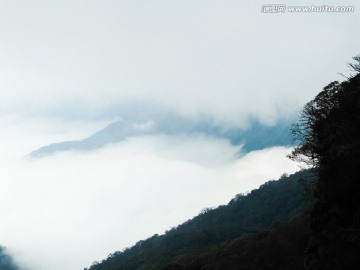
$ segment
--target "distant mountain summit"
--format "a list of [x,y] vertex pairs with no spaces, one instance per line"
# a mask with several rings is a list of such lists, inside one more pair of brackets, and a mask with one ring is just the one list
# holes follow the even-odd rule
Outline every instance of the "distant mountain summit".
[[242,152],[246,153],[254,150],[258,150],[274,146],[286,146],[291,145],[291,141],[289,131],[291,125],[287,122],[280,122],[272,126],[268,126],[260,123],[256,120],[250,122],[250,128],[246,129],[234,128],[225,130],[221,127],[214,125],[211,121],[205,120],[195,122],[179,117],[170,116],[172,117],[164,117],[154,120],[149,119],[121,120],[115,121],[104,128],[86,138],[79,140],[66,141],[55,143],[45,146],[33,151],[29,155],[32,157],[41,157],[64,151],[74,150],[83,151],[87,151],[101,148],[109,144],[120,142],[125,139],[131,137],[162,134],[171,136],[176,135],[188,135],[199,134],[207,136],[229,140],[234,145],[242,145]]

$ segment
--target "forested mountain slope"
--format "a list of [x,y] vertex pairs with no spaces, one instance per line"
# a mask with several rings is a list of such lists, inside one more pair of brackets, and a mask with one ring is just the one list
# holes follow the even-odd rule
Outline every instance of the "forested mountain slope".
[[322,269],[337,269],[346,270],[359,269],[360,261],[360,139],[360,55],[353,58],[358,62],[352,66],[358,74],[341,83],[336,81],[329,84],[311,101],[305,106],[298,124],[294,126],[293,133],[300,143],[295,149],[292,158],[312,164],[319,178],[314,191],[314,208],[311,214],[311,227],[313,231],[313,237],[309,244],[308,253],[306,264],[307,269],[315,270]]
[[175,260],[181,256],[187,254],[221,246],[238,237],[261,231],[302,213],[311,206],[311,201],[304,192],[304,184],[314,177],[310,171],[302,171],[289,176],[283,176],[277,181],[270,181],[261,186],[260,188],[252,191],[248,195],[239,194],[226,205],[213,209],[209,209],[190,220],[169,231],[164,235],[155,235],[148,239],[139,242],[134,246],[123,251],[110,254],[108,258],[99,263],[95,263],[88,269],[93,270],[113,270],[160,269],[170,262]]
[[225,246],[212,247],[177,258],[174,262],[168,264],[162,270],[231,270],[257,270],[261,269],[286,270],[304,270],[305,251],[311,235],[310,222],[309,214],[305,214],[296,217],[290,221],[283,223],[264,231],[254,234],[249,234],[235,239]]

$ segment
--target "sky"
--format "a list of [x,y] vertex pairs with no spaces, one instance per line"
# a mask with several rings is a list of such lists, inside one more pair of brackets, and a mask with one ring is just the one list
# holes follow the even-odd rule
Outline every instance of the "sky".
[[[248,191],[282,174],[295,172],[300,167],[286,158],[291,149],[284,147],[274,147],[237,156],[242,147],[205,133],[167,134],[160,132],[146,136],[132,136],[120,142],[89,152],[69,151],[38,159],[25,157],[31,151],[52,143],[86,138],[114,121],[121,119],[142,119],[142,124],[156,122],[154,114],[173,121],[168,112],[196,121],[209,120],[221,129],[246,128],[250,119],[258,119],[264,126],[295,119],[304,104],[309,101],[327,84],[350,74],[347,64],[359,51],[360,38],[357,27],[360,22],[358,1],[342,1],[341,5],[356,7],[354,12],[334,13],[306,12],[262,13],[262,7],[266,2],[256,0],[248,3],[239,0],[159,1],[109,1],[82,0],[42,1],[0,1],[0,242],[26,270],[74,270],[81,269],[117,250],[130,246],[139,240],[164,231],[196,215],[204,208],[226,203],[238,193]],[[314,1],[287,1],[287,5],[339,5],[338,1],[329,0],[325,3]],[[147,108],[157,108],[156,114]]]

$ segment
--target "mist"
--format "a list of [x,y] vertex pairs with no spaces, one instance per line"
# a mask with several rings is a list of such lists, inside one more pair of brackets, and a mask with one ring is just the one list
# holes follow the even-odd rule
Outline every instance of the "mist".
[[[255,116],[265,122],[273,122],[283,115],[292,114],[295,108],[299,109],[330,81],[341,78],[338,73],[349,74],[346,64],[358,51],[358,31],[359,17],[357,13],[331,13],[267,14],[261,13],[262,0],[245,3],[232,0],[220,1],[137,1],[71,1],[51,2],[38,0],[27,3],[15,0],[10,2],[1,2],[0,17],[1,50],[0,55],[0,88],[2,92],[0,107],[3,112],[30,115],[63,117],[68,114],[80,116],[95,116],[111,104],[134,98],[153,101],[173,108],[181,114],[194,117],[200,114],[208,115],[217,122],[233,126],[240,125],[250,116]],[[327,5],[338,5],[338,1],[328,0]],[[357,6],[357,1],[347,1],[347,5]],[[301,5],[312,4],[302,1]],[[296,4],[296,0],[286,4]]]
[[[356,7],[353,13],[303,13],[265,14],[261,12],[262,1],[243,2],[236,0],[211,1],[207,0],[191,1],[146,1],[78,0],[49,1],[41,0],[27,1],[0,1],[0,238],[0,244],[7,247],[7,252],[23,270],[79,270],[115,251],[120,250],[156,233],[160,234],[197,214],[204,208],[225,204],[238,193],[250,191],[267,181],[298,170],[298,165],[285,158],[291,149],[282,145],[245,153],[241,143],[233,144],[230,137],[214,135],[248,128],[251,119],[266,126],[295,120],[303,105],[314,97],[326,84],[350,74],[346,64],[358,53],[360,19],[357,0],[348,1],[346,5]],[[110,143],[89,151],[64,151],[36,159],[27,156],[35,150],[58,142],[83,140],[112,123],[123,120],[133,129],[152,128],[157,132],[129,132],[116,143]],[[310,1],[301,2],[290,0],[287,5],[313,5]],[[327,5],[340,5],[334,0],[328,0]],[[207,127],[216,128],[216,132],[207,132]],[[201,127],[194,130],[194,123]]]
[[[29,159],[20,155],[39,141],[47,141],[39,136],[40,125],[53,139],[54,125],[60,130],[61,123],[47,122],[33,122],[21,123],[11,127],[3,128],[2,138],[15,138],[11,144],[8,140],[2,140],[1,146],[5,153],[14,153],[11,157],[1,156],[0,189],[1,221],[2,219],[0,238],[2,244],[10,246],[16,262],[31,270],[44,270],[83,269],[94,261],[104,259],[109,253],[131,246],[141,239],[149,237],[156,233],[162,233],[196,215],[204,208],[225,204],[238,193],[249,191],[268,180],[276,179],[283,173],[289,173],[299,170],[297,166],[285,157],[290,150],[284,147],[277,147],[249,153],[240,159],[236,154],[242,147],[231,145],[228,141],[202,135],[186,136],[168,136],[162,135],[134,137],[98,150],[87,152],[72,151],[53,155],[43,159]],[[17,143],[19,136],[23,137],[26,130],[26,141],[21,144]],[[64,139],[70,134],[63,134]]]

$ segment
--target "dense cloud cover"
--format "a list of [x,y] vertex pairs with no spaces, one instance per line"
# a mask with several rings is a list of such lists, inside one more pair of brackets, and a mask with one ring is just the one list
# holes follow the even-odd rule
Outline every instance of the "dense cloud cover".
[[[29,153],[29,157],[42,157],[61,152],[74,150],[81,151],[87,151],[94,150],[135,137],[146,136],[179,136],[188,137],[201,136],[221,140],[225,140],[235,146],[241,146],[241,151],[237,154],[240,156],[251,151],[262,149],[275,146],[291,146],[292,142],[290,132],[291,121],[283,119],[274,124],[270,125],[260,123],[257,119],[249,120],[246,127],[238,128],[225,128],[223,125],[214,123],[215,122],[208,118],[195,119],[178,115],[174,111],[168,110],[159,106],[155,109],[145,108],[134,102],[133,107],[127,111],[119,106],[117,112],[118,112],[117,119],[101,129],[80,139],[73,138],[72,140],[56,142],[48,145],[43,145],[39,148]],[[131,114],[134,110],[136,113]]]
[[81,135],[88,127],[79,128],[79,132],[59,133],[68,124],[59,122],[32,122],[2,127],[3,132],[0,136],[1,149],[7,156],[1,154],[0,188],[1,222],[0,239],[3,244],[11,247],[15,252],[17,261],[33,270],[46,270],[81,269],[95,260],[100,260],[112,252],[132,245],[138,241],[156,233],[161,233],[197,214],[204,208],[227,203],[235,194],[253,189],[270,179],[277,179],[283,172],[292,173],[298,169],[297,165],[286,158],[291,149],[280,147],[252,152],[239,159],[237,155],[242,146],[233,146],[226,140],[201,135],[183,136],[154,135],[133,137],[97,150],[86,152],[70,151],[35,160],[24,158],[23,154],[28,152],[41,142]]
[[[247,4],[237,0],[211,1],[147,1],[75,0],[54,1],[38,0],[28,1],[0,1],[0,205],[0,244],[10,247],[17,261],[31,270],[78,270],[116,250],[123,248],[155,233],[160,233],[197,214],[202,208],[227,203],[235,194],[253,189],[268,180],[278,178],[281,174],[293,172],[299,168],[284,157],[291,150],[283,146],[262,149],[241,155],[242,142],[233,143],[230,133],[236,137],[237,130],[247,130],[253,122],[269,127],[291,122],[303,105],[330,81],[339,78],[337,72],[347,73],[345,62],[358,53],[359,44],[357,2],[351,1],[345,4],[355,6],[355,13],[261,14],[262,2],[257,0]],[[69,151],[35,160],[24,157],[31,151],[53,143],[87,138],[110,124],[123,122],[138,130],[155,129],[156,132],[137,132],[89,152]],[[327,5],[339,5],[335,0],[329,0]],[[297,1],[288,1],[289,6]]]

